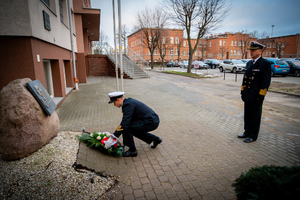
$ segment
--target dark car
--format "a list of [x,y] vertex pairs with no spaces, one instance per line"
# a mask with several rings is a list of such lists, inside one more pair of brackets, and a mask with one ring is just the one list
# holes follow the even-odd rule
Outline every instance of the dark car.
[[286,61],[278,59],[272,59],[268,58],[266,59],[270,62],[271,66],[271,76],[278,75],[287,76],[285,75],[289,74],[290,70],[288,63]]
[[174,62],[174,67],[180,67],[181,63],[179,62]]
[[165,65],[168,67],[174,67],[174,62],[170,62]]
[[219,60],[215,59],[205,59],[204,62],[206,64],[212,69],[214,69],[218,67],[219,67],[221,62]]
[[294,60],[286,60],[286,61],[289,65],[290,69],[290,73],[288,74],[293,74],[295,76],[299,77],[300,75],[300,61]]

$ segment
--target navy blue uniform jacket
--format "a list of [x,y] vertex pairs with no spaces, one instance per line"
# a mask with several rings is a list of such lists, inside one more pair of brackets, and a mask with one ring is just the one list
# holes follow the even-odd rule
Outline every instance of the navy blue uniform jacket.
[[246,63],[246,70],[244,75],[242,84],[241,89],[242,100],[248,102],[254,102],[259,100],[263,100],[266,94],[270,84],[271,78],[271,64],[265,59],[261,57],[255,62],[254,66],[252,63],[252,60]]
[[140,126],[147,124],[159,123],[159,118],[158,116],[153,110],[143,103],[137,100],[130,98],[126,98],[128,99],[124,99],[122,107],[123,117],[121,123],[115,132],[114,135],[118,137],[122,134],[123,131],[131,127],[135,127]]

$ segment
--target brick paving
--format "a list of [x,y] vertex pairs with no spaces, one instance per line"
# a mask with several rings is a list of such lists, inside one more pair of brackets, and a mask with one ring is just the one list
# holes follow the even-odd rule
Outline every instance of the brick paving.
[[[125,96],[138,99],[150,106],[159,115],[161,122],[158,129],[152,132],[163,139],[163,143],[153,150],[148,145],[135,139],[138,152],[138,156],[133,158],[118,158],[110,157],[87,147],[81,142],[76,163],[105,173],[119,176],[119,182],[104,198],[111,199],[235,199],[235,193],[231,185],[238,176],[243,172],[254,166],[269,165],[300,165],[300,127],[299,123],[300,117],[293,120],[279,116],[267,111],[263,112],[263,117],[259,139],[255,143],[246,144],[235,136],[243,132],[243,105],[239,97],[239,86],[235,83],[231,86],[224,86],[224,94],[218,94],[208,93],[204,85],[210,82],[209,80],[198,80],[185,77],[170,75],[154,72],[149,72],[151,78],[130,80],[124,79]],[[88,77],[88,84],[80,84],[78,91],[73,91],[57,111],[61,124],[61,130],[74,131],[80,131],[83,126],[89,132],[97,131],[108,131],[112,133],[121,121],[122,115],[121,110],[107,103],[109,99],[107,93],[115,90],[115,79],[111,77]],[[233,97],[226,97],[231,93]]]

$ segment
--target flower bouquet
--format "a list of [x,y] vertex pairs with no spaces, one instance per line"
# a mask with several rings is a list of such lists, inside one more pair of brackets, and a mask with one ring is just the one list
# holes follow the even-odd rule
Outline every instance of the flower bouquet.
[[78,136],[78,139],[89,147],[93,148],[107,154],[111,156],[122,156],[124,148],[121,144],[117,139],[114,139],[112,144],[110,148],[106,149],[105,146],[106,141],[108,140],[111,134],[108,132],[98,132],[88,133],[83,130],[82,136]]

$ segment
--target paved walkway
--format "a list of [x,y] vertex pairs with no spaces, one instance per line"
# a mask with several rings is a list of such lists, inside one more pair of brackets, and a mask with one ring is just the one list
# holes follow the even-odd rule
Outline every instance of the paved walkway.
[[[116,158],[110,157],[89,148],[85,144],[81,144],[79,149],[77,163],[96,170],[119,176],[119,183],[108,194],[105,198],[112,199],[235,199],[235,193],[231,185],[242,172],[254,166],[269,165],[289,165],[300,164],[300,132],[299,117],[294,120],[286,119],[265,110],[258,140],[254,143],[246,144],[235,136],[243,132],[243,104],[239,99],[239,86],[234,87],[224,85],[224,94],[216,94],[208,93],[202,85],[209,84],[208,80],[198,80],[185,77],[170,75],[154,72],[150,72],[151,79],[124,80],[125,96],[138,99],[150,106],[160,116],[161,124],[153,133],[163,138],[163,143],[153,150],[148,145],[135,139],[138,152],[138,156],[134,158]],[[88,79],[88,84],[80,84],[78,91],[74,91],[60,107],[57,112],[60,118],[61,130],[74,131],[81,131],[82,126],[89,132],[97,131],[107,131],[112,133],[121,121],[122,114],[121,110],[107,103],[109,99],[107,93],[115,90],[115,79],[110,77],[93,77]],[[231,94],[235,97],[227,98],[226,94]]]

